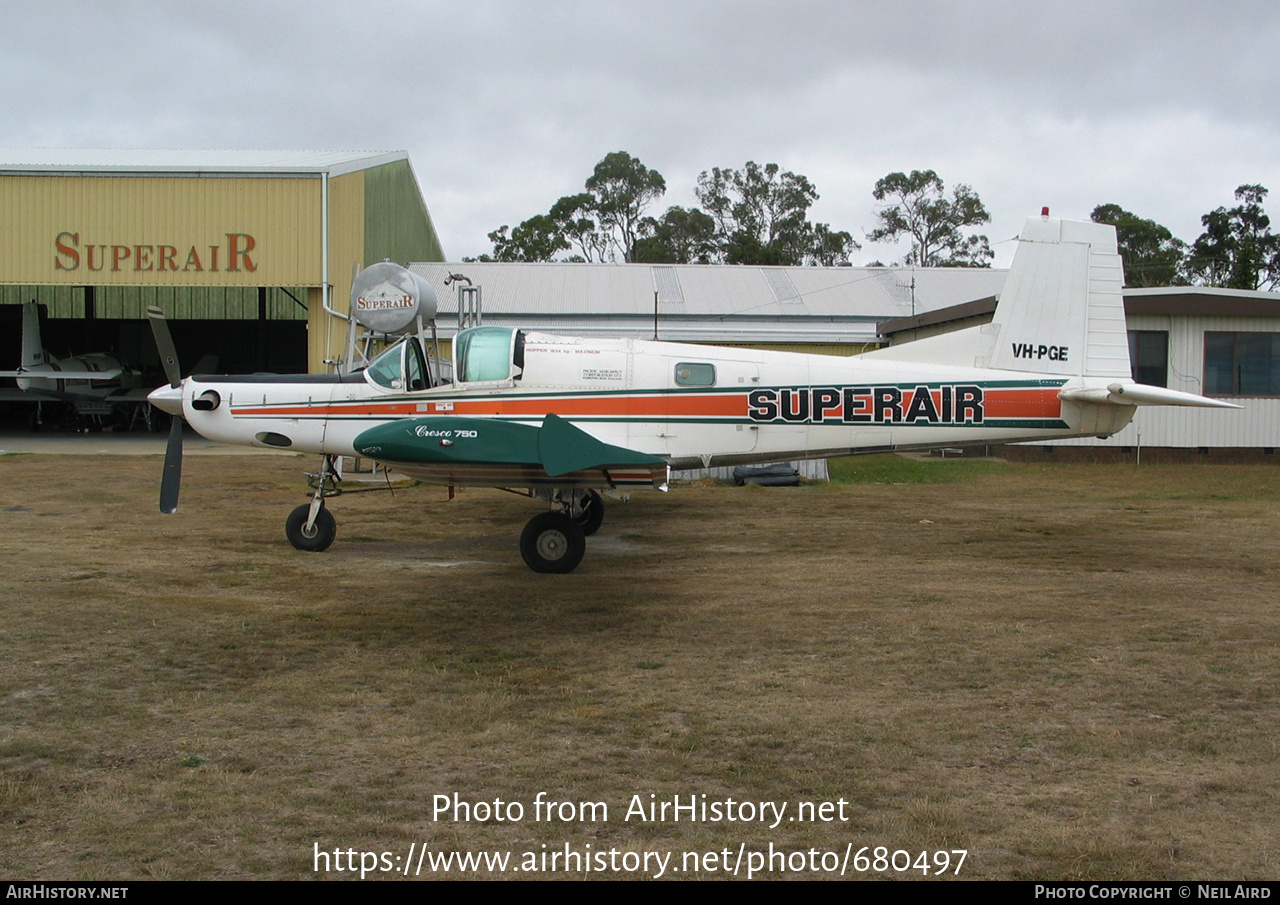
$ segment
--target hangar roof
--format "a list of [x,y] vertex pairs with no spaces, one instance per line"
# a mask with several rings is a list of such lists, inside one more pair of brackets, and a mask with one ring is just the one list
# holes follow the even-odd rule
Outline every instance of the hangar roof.
[[646,336],[653,333],[655,295],[664,338],[704,341],[847,342],[874,341],[875,322],[998,294],[1007,276],[1007,270],[964,268],[911,269],[834,267],[767,267],[743,265],[677,265],[466,262],[462,263],[415,263],[410,266],[435,286],[444,321],[456,312],[456,288],[443,285],[449,273],[463,274],[482,289],[485,320],[570,333]]
[[31,149],[0,149],[0,174],[50,174],[62,172],[111,174],[220,175],[257,175],[280,174],[317,175],[325,173],[332,177],[408,159],[405,151],[210,150],[104,149],[73,149],[35,148]]
[[[1148,288],[1124,288],[1123,303],[1126,315],[1148,315],[1202,317],[1280,317],[1280,293],[1197,286],[1169,286]],[[950,325],[947,329],[957,329],[976,318],[989,323],[996,309],[997,300],[995,296],[922,313],[916,316],[893,318],[880,324],[879,332],[884,337],[916,329]]]

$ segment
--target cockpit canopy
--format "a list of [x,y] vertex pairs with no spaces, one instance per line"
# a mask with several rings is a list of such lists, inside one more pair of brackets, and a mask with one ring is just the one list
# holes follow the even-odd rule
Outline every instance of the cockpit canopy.
[[383,351],[365,370],[366,378],[375,384],[389,389],[413,391],[426,389],[430,385],[424,356],[417,338],[411,336]]
[[[507,383],[522,376],[524,360],[524,332],[509,327],[479,326],[459,332],[454,339],[454,377],[457,384],[488,384]],[[416,391],[432,387],[432,379],[418,338],[409,336],[384,351],[371,362],[365,370],[366,379],[379,386],[397,391]]]
[[514,328],[493,326],[477,326],[462,331],[455,336],[453,350],[455,380],[460,383],[498,382],[521,378],[523,372],[524,356],[524,333]]

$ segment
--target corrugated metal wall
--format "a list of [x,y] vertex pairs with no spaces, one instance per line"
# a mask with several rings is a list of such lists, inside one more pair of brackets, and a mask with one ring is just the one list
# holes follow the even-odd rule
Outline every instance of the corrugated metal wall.
[[[1106,440],[1093,437],[1056,441],[1055,445],[1120,447],[1221,448],[1280,448],[1280,397],[1226,397],[1228,401],[1244,406],[1241,410],[1206,409],[1166,406],[1139,406],[1132,424]],[[1203,392],[1204,364],[1204,333],[1209,332],[1280,332],[1280,318],[1245,317],[1133,315],[1127,318],[1129,330],[1166,330],[1169,335],[1169,388],[1198,394]]]
[[0,269],[0,283],[80,285],[196,285],[283,286],[314,285],[320,281],[321,247],[320,180],[316,178],[209,178],[153,176],[22,176],[0,176],[0,223],[23,225],[4,236],[5,259]]
[[[95,286],[95,317],[99,319],[146,319],[146,306],[157,305],[172,319],[212,319],[255,320],[259,318],[259,287],[169,287]],[[34,300],[47,307],[47,316],[51,318],[81,318],[85,317],[84,288],[79,286],[0,286],[0,304],[22,304]],[[307,291],[305,287],[266,287],[267,319],[291,321],[305,320]]]
[[85,286],[92,286],[94,319],[145,319],[147,305],[159,305],[173,319],[258,320],[263,314],[259,287],[265,287],[266,319],[307,323],[309,369],[324,370],[324,360],[342,353],[344,327],[323,311],[319,288],[324,282],[324,190],[328,185],[328,276],[339,311],[346,308],[353,266],[383,259],[441,261],[444,255],[408,160],[398,160],[326,179],[322,172],[210,175],[151,173],[121,175],[73,171],[0,176],[0,224],[6,224],[0,265],[0,304],[20,304],[34,299],[46,305],[51,319],[76,319],[86,317]]
[[387,259],[403,264],[415,261],[445,261],[438,236],[431,221],[409,162],[402,160],[369,169],[364,172],[364,233],[366,265]]
[[[84,291],[82,287],[72,286],[0,285],[0,304],[9,305],[24,304],[33,300],[47,306],[47,316],[55,318],[84,318]],[[13,365],[2,365],[7,368]]]

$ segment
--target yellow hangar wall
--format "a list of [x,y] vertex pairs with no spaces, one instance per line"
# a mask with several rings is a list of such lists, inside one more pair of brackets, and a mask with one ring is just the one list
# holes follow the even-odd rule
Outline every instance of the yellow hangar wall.
[[[17,304],[38,296],[56,317],[85,317],[84,287],[93,286],[97,318],[145,318],[145,305],[160,304],[172,318],[252,319],[259,315],[258,287],[268,287],[267,311],[271,319],[306,319],[308,369],[319,371],[344,352],[345,323],[325,312],[323,287],[327,276],[335,310],[346,311],[355,267],[388,257],[394,260],[444,260],[440,245],[407,158],[325,179],[323,173],[245,175],[93,174],[0,174],[0,301]],[[305,316],[293,297],[306,304]]]
[[300,286],[319,282],[321,258],[321,186],[318,178],[270,178],[127,176],[23,176],[0,176],[0,222],[8,225],[3,241],[8,259],[0,273],[2,282],[47,285],[179,285]]
[[[352,173],[331,179],[329,185],[330,234],[329,238],[330,282],[332,289],[332,307],[345,313],[349,307],[350,292],[356,267],[365,265],[365,179],[363,173]],[[323,361],[340,358],[345,352],[345,323],[324,311],[317,291],[308,301],[308,354],[311,372],[322,370]],[[334,224],[343,224],[345,228],[334,230]],[[358,223],[359,228],[348,228]]]

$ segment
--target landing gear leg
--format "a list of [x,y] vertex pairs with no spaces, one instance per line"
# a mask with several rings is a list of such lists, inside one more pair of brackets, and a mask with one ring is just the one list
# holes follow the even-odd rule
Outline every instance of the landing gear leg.
[[592,536],[597,532],[603,523],[605,513],[604,500],[594,489],[574,493],[568,512],[581,529],[584,536]]
[[326,455],[323,460],[321,469],[311,503],[294,508],[286,521],[286,535],[293,546],[297,549],[310,552],[322,552],[331,545],[336,536],[336,521],[330,512],[324,508],[324,498],[326,487],[336,491],[337,474],[334,464],[334,457]]

